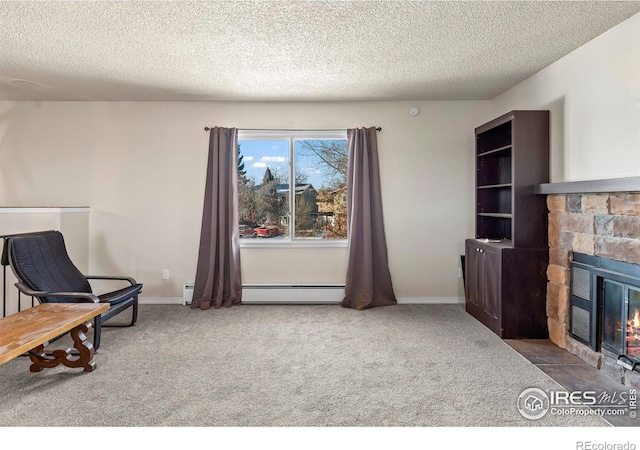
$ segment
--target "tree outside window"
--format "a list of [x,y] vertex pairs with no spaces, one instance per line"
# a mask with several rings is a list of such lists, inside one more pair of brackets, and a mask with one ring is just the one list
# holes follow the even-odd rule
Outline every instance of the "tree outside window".
[[255,228],[259,237],[287,240],[308,240],[347,239],[346,206],[346,172],[348,160],[346,145],[346,136],[325,137],[309,132],[307,136],[292,135],[284,139],[255,138],[251,139],[240,138],[238,147],[239,195],[239,214],[241,224]]

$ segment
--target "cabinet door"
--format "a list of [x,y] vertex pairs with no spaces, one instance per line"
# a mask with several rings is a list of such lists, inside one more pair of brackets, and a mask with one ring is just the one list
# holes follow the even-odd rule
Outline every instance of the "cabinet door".
[[493,249],[485,249],[481,252],[483,260],[483,304],[482,302],[483,311],[491,318],[497,320],[499,317],[501,297],[500,293],[501,283],[501,256],[500,252]]
[[481,255],[477,247],[467,242],[465,245],[465,274],[466,280],[465,293],[467,304],[471,304],[476,308],[481,308],[482,287],[481,285],[482,275],[482,264]]
[[500,248],[482,244],[474,240],[469,240],[465,242],[466,292],[466,298],[465,307],[466,311],[498,335],[502,336],[501,316],[502,268],[502,253]]

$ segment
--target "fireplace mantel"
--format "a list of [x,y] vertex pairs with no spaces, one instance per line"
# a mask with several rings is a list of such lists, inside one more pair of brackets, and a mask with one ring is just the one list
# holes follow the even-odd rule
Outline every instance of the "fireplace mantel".
[[596,193],[634,192],[640,192],[640,177],[629,177],[625,178],[604,179],[581,181],[570,182],[548,183],[537,185],[535,188],[535,194],[553,194]]

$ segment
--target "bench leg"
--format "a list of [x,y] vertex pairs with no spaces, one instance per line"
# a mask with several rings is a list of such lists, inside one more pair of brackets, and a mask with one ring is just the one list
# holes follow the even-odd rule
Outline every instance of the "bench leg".
[[74,347],[77,351],[79,355],[71,355],[71,349],[61,349],[55,350],[49,354],[44,352],[44,345],[40,345],[28,353],[33,364],[29,367],[31,372],[38,372],[45,368],[51,368],[61,364],[67,367],[74,368],[83,367],[85,372],[92,372],[97,365],[92,361],[95,351],[91,342],[86,342],[86,337],[85,333],[90,329],[92,323],[84,323],[73,328],[70,332],[72,338],[74,342]]

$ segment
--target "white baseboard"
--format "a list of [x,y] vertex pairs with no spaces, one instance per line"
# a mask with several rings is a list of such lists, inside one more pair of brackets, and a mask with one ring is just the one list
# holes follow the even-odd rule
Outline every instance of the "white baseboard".
[[183,299],[179,297],[139,297],[139,304],[183,304]]
[[344,286],[334,285],[243,285],[242,304],[339,304],[344,297]]
[[[464,297],[439,297],[411,298],[403,297],[405,298],[397,298],[398,304],[464,304]],[[139,304],[184,304],[183,298],[179,297],[139,297]],[[331,301],[326,304],[336,304],[340,301]],[[250,301],[245,304],[255,303]],[[312,305],[313,301],[308,303]],[[261,302],[254,302],[257,303],[263,303]]]
[[464,297],[427,297],[423,298],[397,298],[398,304],[464,304],[465,302]]

